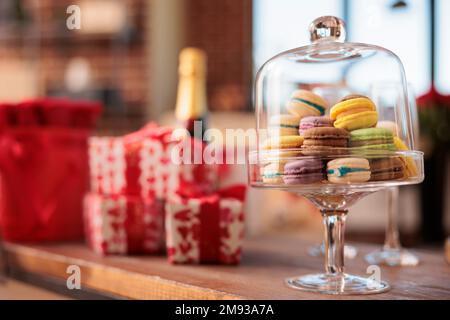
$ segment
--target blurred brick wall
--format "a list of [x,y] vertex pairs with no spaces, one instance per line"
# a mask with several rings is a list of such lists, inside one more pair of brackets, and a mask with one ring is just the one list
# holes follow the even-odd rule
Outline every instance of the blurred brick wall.
[[252,0],[186,0],[186,45],[203,48],[208,53],[208,92],[210,109],[231,110],[249,109],[251,97],[252,69]]
[[[38,64],[39,87],[44,95],[50,91],[60,90],[64,82],[64,75],[69,61],[76,57],[81,57],[87,60],[90,64],[94,86],[100,88],[117,89],[122,97],[125,107],[125,114],[138,115],[142,114],[147,101],[149,89],[147,75],[148,52],[145,43],[147,29],[148,9],[149,2],[145,0],[125,0],[128,21],[131,28],[125,31],[128,36],[119,35],[83,34],[67,30],[66,25],[67,14],[65,9],[72,4],[79,4],[79,1],[69,0],[24,0],[21,1],[29,27],[22,32],[18,29],[9,32],[1,25],[0,34],[0,59],[7,60],[17,59]],[[11,33],[12,37],[4,36]]]
[[[64,75],[69,62],[76,57],[83,57],[88,61],[91,67],[94,86],[118,90],[123,98],[127,115],[143,115],[149,104],[148,99],[151,94],[149,82],[149,46],[145,42],[149,37],[149,8],[152,0],[122,0],[126,5],[131,28],[129,41],[122,42],[116,37],[100,35],[87,35],[67,30],[65,24],[67,17],[66,8],[72,4],[78,4],[79,0],[21,0],[27,18],[27,22],[30,27],[22,33],[13,28],[10,32],[0,25],[0,60],[5,61],[14,60],[37,63],[39,81],[38,86],[42,94],[59,90],[64,84]],[[208,53],[208,92],[210,109],[219,110],[239,110],[248,109],[250,104],[252,73],[252,0],[180,0],[185,2],[186,25],[183,31],[186,45],[203,48]]]

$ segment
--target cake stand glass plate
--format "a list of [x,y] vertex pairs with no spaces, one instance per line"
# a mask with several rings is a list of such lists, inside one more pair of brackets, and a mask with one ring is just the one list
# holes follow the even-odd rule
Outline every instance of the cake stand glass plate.
[[[396,55],[387,49],[367,44],[345,42],[345,29],[343,21],[336,17],[326,16],[314,20],[310,26],[311,44],[283,52],[268,60],[258,71],[255,82],[255,107],[257,138],[256,148],[248,155],[248,179],[251,186],[256,188],[284,190],[304,196],[319,208],[323,219],[325,272],[288,278],[285,284],[294,289],[327,294],[367,294],[380,293],[389,289],[389,285],[382,280],[376,281],[369,278],[346,274],[344,267],[344,243],[345,223],[350,206],[368,194],[387,188],[420,183],[423,179],[423,153],[414,149],[414,128],[408,98],[407,83],[402,63]],[[383,92],[377,91],[377,97],[373,97],[373,86],[378,83],[394,83],[393,89],[384,96]],[[389,120],[394,124],[388,128],[377,128],[378,123]]]

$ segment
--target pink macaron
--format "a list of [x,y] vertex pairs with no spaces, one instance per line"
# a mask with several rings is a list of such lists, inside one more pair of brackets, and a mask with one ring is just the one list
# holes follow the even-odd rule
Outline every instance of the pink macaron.
[[333,120],[326,116],[311,116],[301,119],[299,127],[299,131],[300,135],[303,135],[305,131],[312,128],[321,127],[333,127]]

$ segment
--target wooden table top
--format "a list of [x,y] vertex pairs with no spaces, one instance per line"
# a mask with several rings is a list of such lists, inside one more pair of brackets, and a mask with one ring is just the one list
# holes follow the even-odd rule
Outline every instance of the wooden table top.
[[[164,256],[115,256],[101,257],[92,252],[83,244],[23,245],[9,243],[5,245],[9,267],[15,273],[29,274],[57,279],[64,284],[69,275],[65,272],[70,264],[80,266],[82,288],[89,288],[109,296],[139,299],[450,299],[450,265],[446,263],[444,250],[429,251],[421,250],[415,251],[423,262],[417,267],[381,267],[381,277],[390,283],[392,289],[387,293],[365,296],[335,296],[307,293],[294,290],[284,286],[284,277],[323,272],[323,259],[319,257],[309,257],[306,252],[310,242],[294,238],[276,236],[252,239],[245,242],[243,261],[240,266],[188,265],[170,265]],[[356,259],[346,261],[347,272],[365,276],[368,264],[363,259],[365,254],[379,247],[372,245],[358,244],[359,253]]]

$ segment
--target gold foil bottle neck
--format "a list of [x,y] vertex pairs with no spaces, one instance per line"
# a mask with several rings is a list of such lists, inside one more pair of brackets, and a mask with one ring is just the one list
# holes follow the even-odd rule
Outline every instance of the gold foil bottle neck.
[[181,50],[179,57],[179,77],[178,90],[175,114],[177,119],[180,121],[193,120],[200,119],[206,116],[207,110],[206,87],[206,63],[207,59],[206,54],[203,50],[197,48],[189,47]]
[[197,48],[192,47],[188,47],[183,49],[180,53],[179,58],[179,73],[180,77],[183,76],[206,76],[206,69],[207,57],[205,51]]

